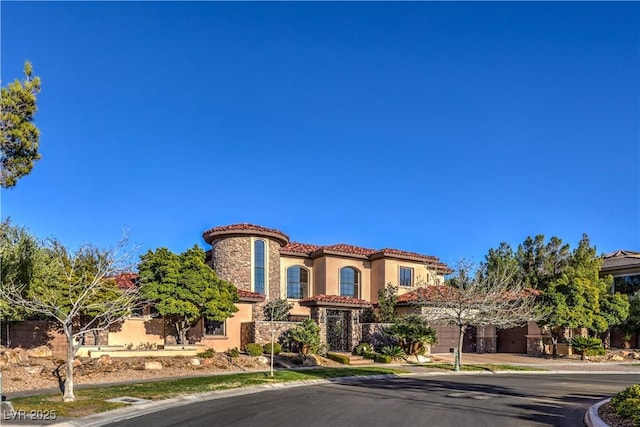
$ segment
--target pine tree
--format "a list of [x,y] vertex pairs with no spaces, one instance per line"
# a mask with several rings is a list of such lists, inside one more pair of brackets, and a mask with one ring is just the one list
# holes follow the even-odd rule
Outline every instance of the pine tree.
[[6,188],[14,187],[18,180],[31,172],[35,161],[39,160],[41,156],[38,151],[39,145],[39,129],[33,124],[34,116],[37,110],[36,97],[40,90],[40,77],[34,77],[31,62],[25,62],[24,69],[25,81],[16,80],[1,88],[0,109],[0,186]]

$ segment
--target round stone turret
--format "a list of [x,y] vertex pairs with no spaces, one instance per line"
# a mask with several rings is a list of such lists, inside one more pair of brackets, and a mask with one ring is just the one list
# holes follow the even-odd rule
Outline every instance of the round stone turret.
[[234,284],[239,289],[250,291],[258,291],[252,286],[253,280],[254,268],[252,264],[254,245],[257,240],[265,242],[265,264],[264,268],[265,288],[268,298],[280,298],[280,248],[289,243],[289,237],[280,231],[256,225],[243,223],[213,228],[204,232],[203,237],[206,242],[212,245],[211,265],[219,277]]

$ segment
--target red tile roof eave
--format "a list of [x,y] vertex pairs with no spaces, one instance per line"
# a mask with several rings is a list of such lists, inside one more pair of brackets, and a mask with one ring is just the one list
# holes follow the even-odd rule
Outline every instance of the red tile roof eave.
[[365,300],[342,296],[321,294],[313,297],[310,297],[299,300],[299,304],[302,306],[328,306],[347,307],[360,308],[371,307],[371,302]]
[[275,239],[282,246],[286,246],[289,242],[289,236],[279,230],[269,228],[247,223],[242,223],[240,224],[234,224],[226,226],[215,227],[203,232],[202,236],[205,241],[210,244],[218,237],[227,237],[251,235],[255,235],[269,237]]
[[238,292],[239,300],[242,302],[260,302],[265,300],[266,296],[263,294],[239,289]]

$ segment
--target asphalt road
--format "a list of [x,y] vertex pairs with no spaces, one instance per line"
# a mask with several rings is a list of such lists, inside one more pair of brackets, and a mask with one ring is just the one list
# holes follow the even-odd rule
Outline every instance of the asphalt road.
[[455,375],[366,380],[298,387],[228,398],[205,401],[111,424],[112,427],[147,426],[161,427],[178,426],[242,426],[271,427],[281,426],[326,427],[422,426],[447,427],[488,426],[582,426],[584,413],[593,404],[631,384],[640,382],[640,375],[630,374],[524,375],[492,374],[488,375]]

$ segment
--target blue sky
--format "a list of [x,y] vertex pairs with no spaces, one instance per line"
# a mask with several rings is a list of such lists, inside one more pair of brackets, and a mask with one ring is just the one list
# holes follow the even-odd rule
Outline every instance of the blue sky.
[[205,246],[200,233],[214,226],[248,222],[279,229],[296,241],[318,244],[348,243],[373,248],[393,247],[437,256],[451,264],[463,256],[480,262],[487,250],[505,240],[515,246],[531,234],[555,235],[575,246],[584,231],[602,253],[620,249],[640,250],[640,3],[471,2],[345,3],[247,3],[90,2],[40,3],[1,2],[1,58],[2,84],[21,76],[22,63],[28,58],[43,81],[36,122],[40,129],[42,159],[14,189],[2,190],[2,214],[41,237],[54,236],[73,247],[88,241],[104,247],[116,243],[124,226],[144,251],[165,245],[178,253],[197,243]]

